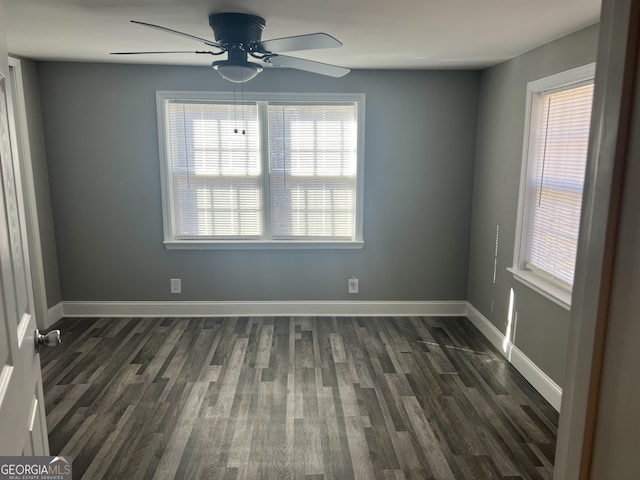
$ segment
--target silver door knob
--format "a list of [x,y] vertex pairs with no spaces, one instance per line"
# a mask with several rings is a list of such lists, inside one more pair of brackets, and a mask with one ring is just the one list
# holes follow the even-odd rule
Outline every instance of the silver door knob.
[[35,331],[35,346],[36,352],[39,352],[41,346],[54,347],[58,346],[61,342],[61,334],[60,330],[53,330],[44,335],[40,333],[37,328]]

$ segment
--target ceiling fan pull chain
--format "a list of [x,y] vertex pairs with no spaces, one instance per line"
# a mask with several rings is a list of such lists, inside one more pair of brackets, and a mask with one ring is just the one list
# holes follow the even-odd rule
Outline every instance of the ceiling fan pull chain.
[[[242,134],[245,135],[246,133],[245,113],[244,94],[244,89],[243,87],[244,83],[241,83],[241,97],[242,107],[241,105],[242,111],[242,126],[243,124]],[[243,68],[241,65],[241,76],[243,75],[242,72]]]
[[236,90],[236,85],[234,82],[233,87],[233,95],[234,115],[234,128],[233,132],[236,134],[238,133],[237,122],[237,111]]

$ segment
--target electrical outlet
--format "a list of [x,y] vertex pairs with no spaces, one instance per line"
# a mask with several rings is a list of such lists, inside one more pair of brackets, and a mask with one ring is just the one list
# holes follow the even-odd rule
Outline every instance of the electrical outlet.
[[181,294],[181,279],[171,279],[170,282],[170,292],[173,294]]
[[355,277],[351,277],[353,278],[348,279],[348,293],[351,294],[357,294],[359,291],[359,282],[357,278]]

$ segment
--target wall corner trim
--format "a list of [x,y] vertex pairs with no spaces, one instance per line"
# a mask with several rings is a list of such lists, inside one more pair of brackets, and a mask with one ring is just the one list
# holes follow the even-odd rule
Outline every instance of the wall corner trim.
[[48,308],[46,316],[46,328],[50,327],[54,323],[64,317],[64,306],[63,302],[60,302],[55,305],[49,308]]
[[467,302],[466,316],[494,346],[543,397],[559,412],[560,411],[562,396],[562,389],[542,370],[517,347],[511,341],[506,339],[505,335],[497,328],[476,308],[469,302]]
[[458,301],[223,301],[139,301],[119,302],[115,301],[93,302],[67,301],[63,302],[63,312],[65,317],[207,317],[234,316],[464,316],[467,310],[467,301]]

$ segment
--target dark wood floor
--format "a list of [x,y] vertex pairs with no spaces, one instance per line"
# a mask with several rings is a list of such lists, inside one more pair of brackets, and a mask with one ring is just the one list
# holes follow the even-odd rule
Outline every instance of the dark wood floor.
[[62,330],[62,345],[42,352],[43,377],[51,453],[73,456],[74,478],[147,479],[364,479],[550,479],[552,474],[558,415],[465,318],[268,318],[64,319],[53,326]]

